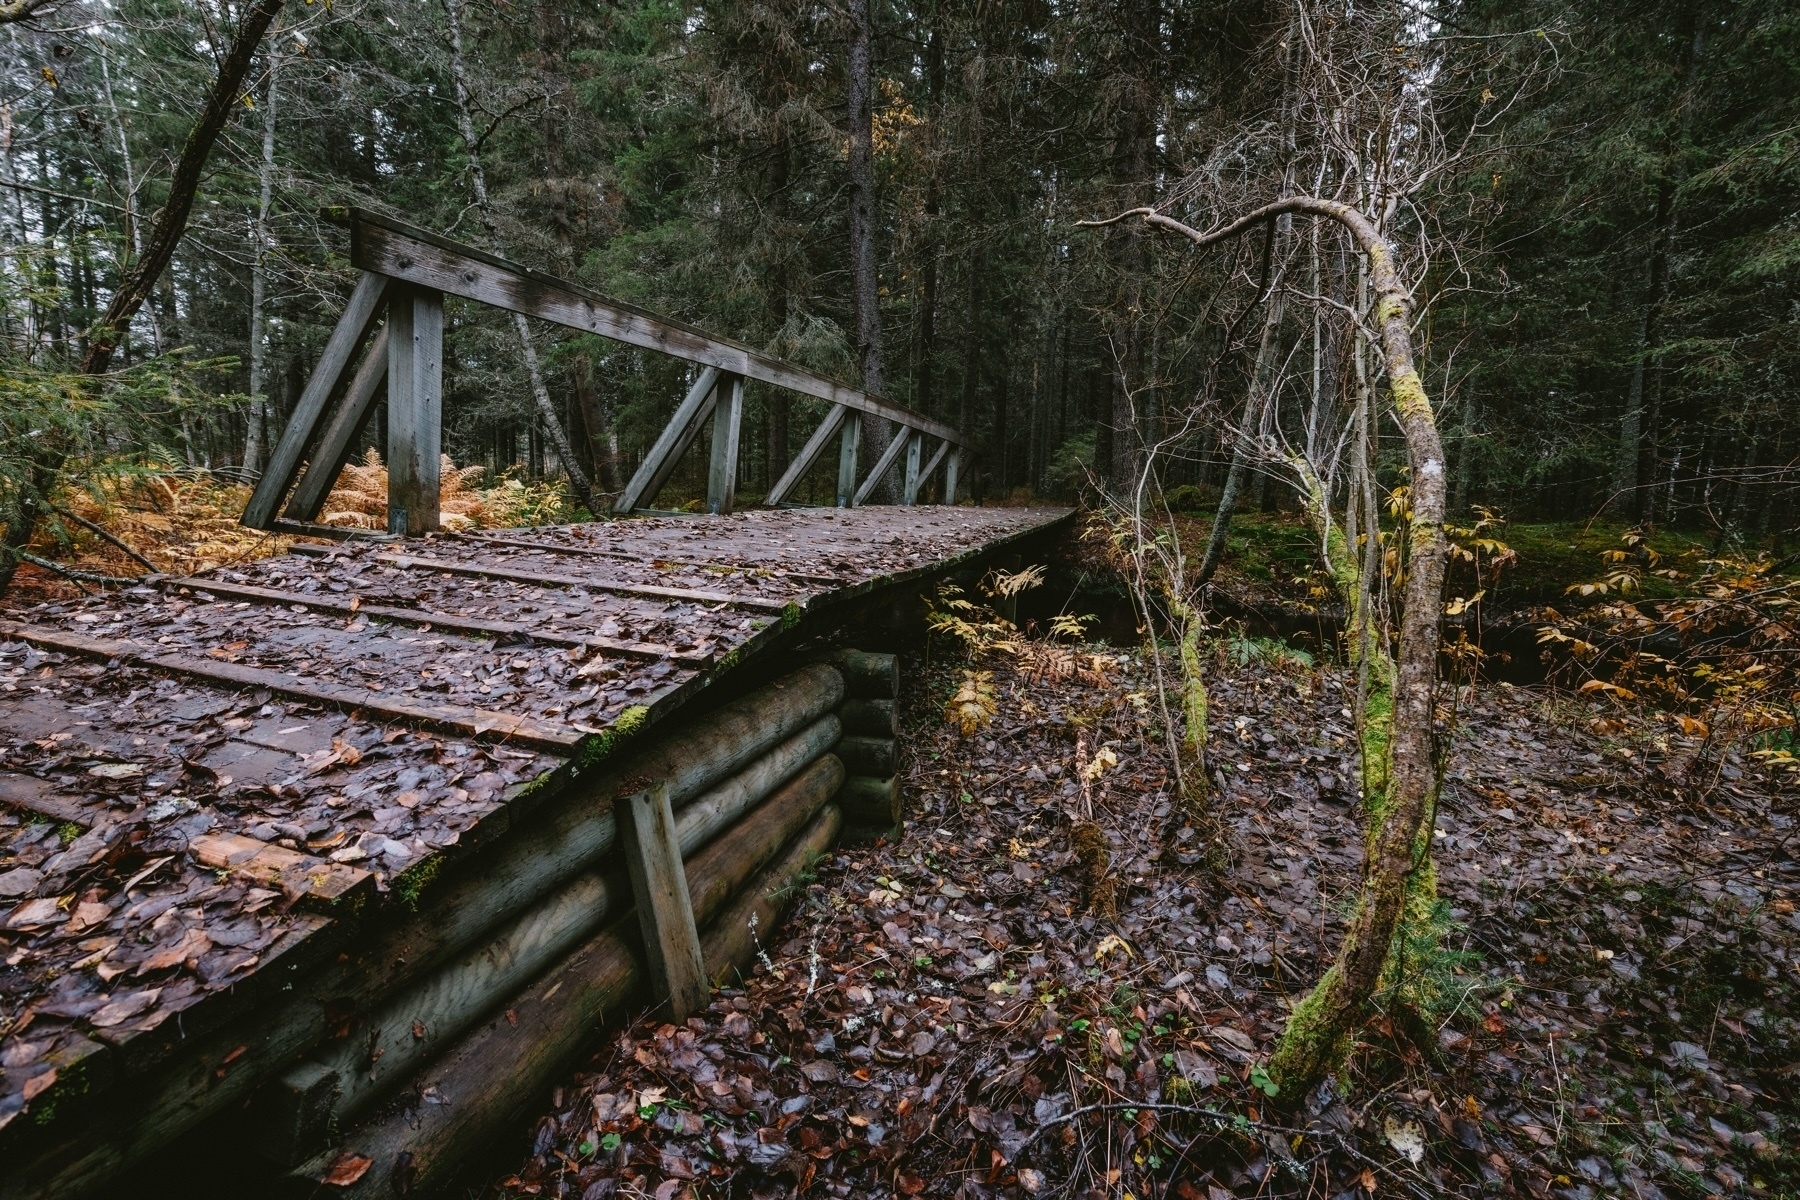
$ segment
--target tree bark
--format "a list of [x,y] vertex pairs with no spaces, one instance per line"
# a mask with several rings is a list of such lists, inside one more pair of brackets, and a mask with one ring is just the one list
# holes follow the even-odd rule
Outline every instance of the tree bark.
[[253,225],[253,247],[249,388],[251,396],[244,460],[246,470],[261,472],[271,412],[267,391],[267,338],[268,262],[270,238],[269,220],[271,210],[277,123],[278,87],[277,82],[278,56],[272,51],[265,56],[267,78],[264,101],[257,216]]
[[1436,799],[1436,762],[1433,727],[1435,676],[1447,549],[1444,527],[1446,473],[1441,439],[1414,360],[1408,295],[1396,268],[1394,250],[1368,215],[1340,202],[1300,196],[1283,198],[1208,234],[1145,207],[1112,219],[1138,215],[1148,225],[1187,237],[1199,248],[1215,244],[1289,212],[1334,220],[1350,231],[1366,261],[1375,297],[1374,315],[1397,416],[1405,438],[1411,470],[1410,555],[1393,688],[1390,794],[1385,810],[1375,815],[1358,901],[1334,963],[1312,993],[1295,1008],[1271,1067],[1286,1100],[1296,1103],[1340,1066],[1388,961],[1414,872],[1429,868],[1429,844],[1421,848],[1419,833]]
[[[850,220],[852,291],[856,349],[864,390],[875,396],[885,396],[879,305],[879,288],[875,234],[875,180],[872,139],[873,69],[873,28],[869,0],[849,0],[848,72]],[[862,413],[864,452],[871,462],[879,458],[894,434],[890,421]],[[899,500],[890,473],[877,484],[873,495],[880,503],[891,504]]]
[[[605,511],[574,454],[547,388],[527,318],[514,312],[513,319],[543,435],[547,436],[561,461],[577,500],[595,517]],[[451,45],[452,80],[457,101],[458,127],[469,163],[472,189],[484,228],[495,251],[501,251],[502,244],[494,218],[480,155],[480,145],[474,130],[457,0],[444,0]]]
[[119,341],[172,257],[185,229],[210,151],[238,101],[256,49],[284,0],[256,0],[244,15],[198,118],[188,136],[170,182],[168,203],[154,218],[141,255],[127,268],[104,316],[93,330],[80,368],[84,375],[105,374]]

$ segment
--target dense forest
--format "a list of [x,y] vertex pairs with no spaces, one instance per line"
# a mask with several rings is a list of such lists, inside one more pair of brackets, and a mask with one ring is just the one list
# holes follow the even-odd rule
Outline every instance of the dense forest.
[[98,1195],[135,1172],[155,1193],[240,1195],[275,1179],[309,1195],[1006,1197],[1800,1196],[1800,862],[1793,854],[1800,739],[1800,5],[1783,0],[500,0],[0,0],[0,1008],[0,1200]]
[[[348,292],[344,239],[322,210],[361,204],[845,377],[970,430],[981,442],[980,494],[1071,497],[1089,475],[1120,488],[1145,446],[1161,446],[1160,486],[1221,487],[1241,423],[1269,437],[1250,464],[1251,499],[1273,507],[1292,489],[1282,454],[1334,427],[1312,398],[1342,396],[1362,375],[1344,337],[1359,283],[1337,234],[1292,225],[1205,256],[1126,227],[1092,232],[1075,224],[1148,202],[1201,226],[1288,191],[1329,194],[1376,212],[1404,254],[1422,358],[1448,446],[1453,508],[1484,503],[1516,516],[1605,512],[1756,540],[1794,525],[1792,366],[1795,15],[1783,5],[1471,3],[1344,8],[1327,4],[879,5],[869,9],[873,191],[868,226],[880,301],[865,328],[855,312],[850,122],[852,10],[811,4],[391,5],[381,1],[283,7],[260,43],[199,185],[189,229],[124,333],[106,415],[62,436],[211,469],[258,469]],[[5,28],[3,352],[14,397],[57,392],[170,192],[172,169],[237,15],[202,5],[21,5]],[[564,435],[579,469],[614,491],[681,397],[680,369],[594,338],[533,327],[528,371],[519,334],[499,313],[452,307],[446,446],[454,461],[555,476]],[[752,388],[744,486],[767,483],[810,428],[807,414]],[[6,479],[17,480],[34,428],[6,425]],[[533,380],[540,379],[561,430],[546,439]]]

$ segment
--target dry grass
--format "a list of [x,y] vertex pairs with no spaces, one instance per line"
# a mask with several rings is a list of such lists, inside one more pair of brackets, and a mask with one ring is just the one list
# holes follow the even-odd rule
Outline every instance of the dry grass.
[[[251,494],[250,486],[225,482],[210,475],[169,473],[114,476],[64,495],[60,506],[67,512],[103,528],[166,574],[185,575],[288,552],[294,538],[243,527],[238,521]],[[487,488],[477,487],[485,468],[455,466],[447,456],[442,459],[441,524],[447,530],[556,523],[571,519],[573,510],[559,485],[502,478]],[[29,550],[39,557],[94,576],[129,577],[147,573],[144,565],[74,520],[59,514],[41,524]],[[371,449],[362,462],[349,464],[324,505],[323,523],[343,528],[385,530],[387,470],[379,455]],[[13,602],[73,594],[78,588],[68,580],[26,563],[7,599]]]
[[[548,483],[526,484],[509,476],[484,489],[474,486],[486,472],[482,466],[456,467],[446,454],[440,464],[440,525],[446,530],[556,523],[573,515],[560,487]],[[322,522],[337,527],[376,530],[387,528],[387,469],[379,453],[371,447],[361,463],[348,463],[325,504]]]

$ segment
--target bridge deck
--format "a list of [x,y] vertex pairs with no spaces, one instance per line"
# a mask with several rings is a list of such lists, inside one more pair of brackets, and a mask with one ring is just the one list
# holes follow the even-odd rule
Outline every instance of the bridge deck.
[[113,1072],[130,1075],[277,985],[273,964],[299,969],[337,951],[343,906],[391,903],[440,862],[498,836],[532,780],[665,718],[725,673],[789,644],[847,600],[948,570],[1064,518],[1063,510],[940,508],[761,511],[711,518],[643,518],[579,526],[442,535],[405,541],[300,545],[288,556],[0,616],[0,1129],[68,1073],[98,1090]]

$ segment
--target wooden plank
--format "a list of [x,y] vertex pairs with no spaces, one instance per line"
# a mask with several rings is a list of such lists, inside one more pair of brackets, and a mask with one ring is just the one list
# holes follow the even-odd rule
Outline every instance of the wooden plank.
[[199,864],[279,889],[287,896],[331,905],[357,893],[374,891],[373,872],[321,859],[234,833],[210,833],[194,836],[188,846]]
[[358,433],[368,418],[388,370],[388,331],[385,324],[375,335],[344,395],[332,409],[306,468],[295,487],[283,516],[292,521],[310,522],[317,519],[329,493],[348,460]]
[[363,272],[313,372],[240,520],[249,528],[268,529],[322,417],[327,404],[349,364],[374,322],[380,318],[389,280],[378,274]]
[[466,564],[451,560],[399,554],[381,554],[378,561],[406,569],[432,570],[475,578],[488,578],[543,586],[578,587],[623,594],[728,605],[772,612],[783,612],[788,602],[702,590],[664,587],[657,585],[617,583],[580,576],[515,570],[503,567]]
[[210,579],[190,577],[165,581],[165,586],[189,588],[217,596],[260,603],[299,605],[312,610],[347,616],[359,614],[375,619],[419,627],[439,628],[480,635],[523,636],[545,644],[588,648],[644,660],[666,659],[683,666],[704,667],[712,657],[684,654],[663,644],[627,641],[599,636],[562,633],[514,622],[375,604],[358,604],[353,607],[350,600],[247,585],[230,584]]
[[882,417],[960,442],[960,432],[915,412],[745,346],[542,273],[536,272],[398,221],[358,208],[343,213],[352,228],[352,261],[356,266],[508,310],[674,356]]
[[378,692],[317,679],[305,680],[277,671],[185,656],[150,653],[132,643],[96,638],[9,620],[0,620],[0,635],[92,657],[114,659],[183,676],[236,687],[265,689],[275,694],[417,723],[424,726],[491,740],[514,742],[565,754],[580,742],[583,733],[571,727],[522,715],[477,708],[398,701]]
[[98,812],[90,810],[74,798],[62,792],[52,783],[35,777],[8,771],[0,771],[0,804],[6,804],[52,819],[91,827],[106,812],[103,805]]
[[615,804],[620,840],[632,885],[652,989],[668,1005],[675,1022],[705,1009],[711,996],[692,905],[679,848],[667,783],[660,782]]
[[[308,522],[301,522],[282,517],[274,520],[271,525],[272,531],[288,535],[339,541],[368,541],[388,543],[399,541],[399,537],[382,532],[338,526],[321,525]],[[323,555],[333,553],[331,549],[301,544],[290,547],[290,552],[305,555]]]
[[855,493],[853,507],[861,507],[879,486],[899,456],[912,441],[911,431],[904,428],[896,428],[887,445],[869,473]]
[[848,410],[841,406],[833,406],[826,416],[765,498],[765,505],[773,507],[783,503],[803,476],[812,468],[847,417]]
[[907,442],[902,504],[909,506],[916,505],[921,479],[921,465],[923,434],[915,430],[906,431]]
[[388,532],[415,537],[440,528],[440,480],[443,318],[442,293],[430,287],[394,288],[389,302],[387,390],[388,412]]
[[712,402],[719,373],[716,368],[709,367],[702,371],[662,431],[631,480],[614,505],[614,512],[628,513],[650,503],[698,428]]
[[949,442],[940,440],[937,448],[919,473],[919,480],[922,485],[930,479],[939,465],[944,459],[951,446]]
[[957,503],[957,492],[962,459],[962,451],[959,445],[950,451],[946,467],[944,498],[944,504],[953,505]]
[[839,451],[839,466],[836,499],[837,508],[853,507],[855,503],[857,470],[860,448],[862,423],[860,414],[852,412],[846,415],[840,438]]
[[[651,551],[631,553],[588,546],[577,546],[519,538],[493,536],[478,532],[460,532],[438,535],[461,540],[560,555],[609,558],[656,566],[669,565],[687,566],[716,571],[752,574],[763,572],[765,568],[668,556]],[[826,586],[838,586],[850,581],[841,576],[794,571],[783,567],[778,570],[781,578],[801,580]]]
[[711,453],[708,480],[708,511],[713,514],[730,513],[734,508],[744,394],[744,381],[739,375],[721,376],[713,417]]

